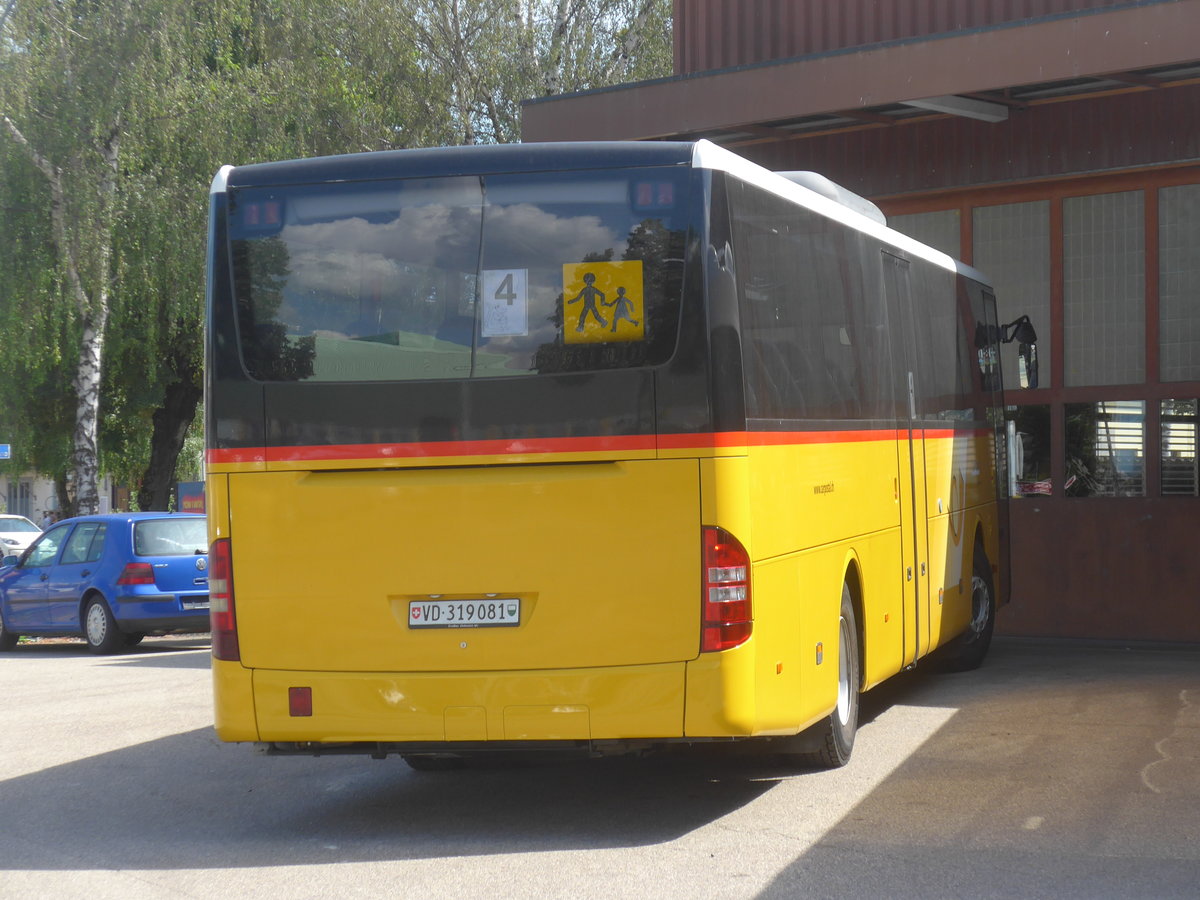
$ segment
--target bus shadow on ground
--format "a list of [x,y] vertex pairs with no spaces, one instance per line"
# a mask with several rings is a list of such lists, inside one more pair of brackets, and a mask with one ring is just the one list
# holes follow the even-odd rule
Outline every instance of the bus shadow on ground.
[[221,745],[209,729],[199,729],[0,781],[0,803],[10,811],[19,810],[20,829],[0,829],[0,870],[175,869],[275,866],[641,846],[669,841],[710,823],[753,801],[777,782],[702,756],[691,760],[622,758],[509,765],[487,764],[451,772],[417,774],[394,755],[381,762],[363,757],[267,758],[242,745]]
[[[209,637],[201,638],[168,638],[148,639],[135,647],[115,654],[96,657],[97,661],[105,665],[117,666],[207,669],[211,667],[211,654]],[[90,656],[91,652],[83,639],[58,638],[47,641],[22,642],[5,656],[11,660],[32,660],[49,658],[80,657]]]

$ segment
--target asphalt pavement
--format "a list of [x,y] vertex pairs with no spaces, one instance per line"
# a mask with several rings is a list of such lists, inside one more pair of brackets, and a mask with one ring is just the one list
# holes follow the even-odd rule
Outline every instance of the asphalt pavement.
[[222,745],[212,731],[207,642],[161,638],[118,657],[94,657],[78,642],[21,646],[0,656],[0,898],[358,897],[581,898],[1189,898],[1200,898],[1200,647],[1162,647],[998,639],[983,669],[955,675],[911,671],[866,695],[854,759],[840,771],[791,771],[768,756],[712,746],[658,757],[483,766],[447,773],[414,773],[396,758],[264,758],[247,745]]

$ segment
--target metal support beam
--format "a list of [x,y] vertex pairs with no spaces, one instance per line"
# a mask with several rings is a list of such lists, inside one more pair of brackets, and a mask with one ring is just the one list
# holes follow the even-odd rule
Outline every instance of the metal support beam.
[[996,103],[955,95],[949,95],[915,100],[902,101],[903,105],[930,111],[949,114],[992,123],[1004,122],[1008,117],[1008,108]]

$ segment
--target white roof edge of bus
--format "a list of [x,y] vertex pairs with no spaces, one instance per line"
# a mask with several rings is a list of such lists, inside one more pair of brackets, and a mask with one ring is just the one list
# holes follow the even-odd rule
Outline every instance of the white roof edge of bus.
[[234,167],[231,165],[224,165],[218,171],[214,177],[210,189],[210,194],[222,193],[226,191],[227,183],[229,174]]
[[882,225],[887,225],[886,216],[875,203],[847,189],[821,174],[811,171],[791,171],[777,170],[776,174],[804,187],[808,188],[853,210],[863,214]]
[[741,180],[796,202],[812,210],[951,271],[956,272],[990,287],[992,283],[985,275],[972,267],[940,251],[926,245],[842,204],[761,166],[709,141],[701,139],[694,144],[692,163],[694,167],[728,172]]

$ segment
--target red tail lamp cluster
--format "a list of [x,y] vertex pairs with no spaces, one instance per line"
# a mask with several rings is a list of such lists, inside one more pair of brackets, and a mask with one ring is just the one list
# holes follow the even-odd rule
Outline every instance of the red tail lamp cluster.
[[712,526],[703,528],[703,553],[702,652],[712,652],[734,648],[749,639],[752,629],[752,617],[749,555],[741,543],[731,534],[723,529]]

